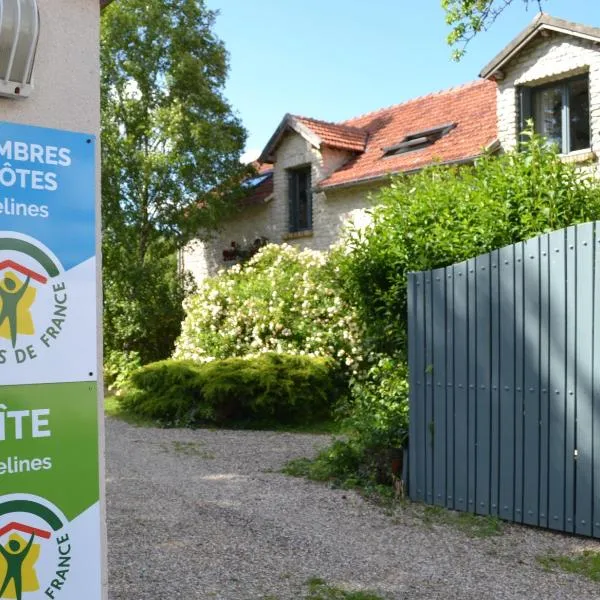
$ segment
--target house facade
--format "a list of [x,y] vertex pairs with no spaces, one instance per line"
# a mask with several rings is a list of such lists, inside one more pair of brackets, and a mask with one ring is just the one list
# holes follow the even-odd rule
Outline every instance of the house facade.
[[187,246],[182,254],[182,265],[199,281],[236,262],[238,258],[265,241],[291,244],[304,248],[326,250],[338,239],[341,229],[350,219],[359,225],[366,221],[370,197],[395,174],[415,172],[431,164],[469,164],[486,152],[495,152],[514,148],[528,118],[534,120],[536,130],[558,145],[565,159],[579,163],[586,169],[598,170],[596,152],[600,147],[600,29],[572,23],[540,13],[526,29],[484,67],[478,80],[459,87],[434,93],[339,123],[331,123],[289,114],[284,117],[260,156],[257,177],[248,182],[249,191],[237,214],[224,224],[222,230],[206,241],[197,240]]

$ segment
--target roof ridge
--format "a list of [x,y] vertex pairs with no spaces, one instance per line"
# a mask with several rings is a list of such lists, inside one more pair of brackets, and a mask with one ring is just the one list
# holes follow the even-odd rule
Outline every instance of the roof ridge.
[[321,119],[317,119],[312,117],[308,117],[301,115],[292,115],[294,118],[307,120],[315,123],[319,123],[325,125],[343,128],[352,130],[358,133],[365,133],[362,128],[349,125],[347,125],[343,122],[338,122],[326,121]]
[[[468,88],[490,83],[484,79],[478,79],[466,83],[436,91],[420,96],[408,99],[402,102],[385,107],[372,111],[364,113],[341,122],[339,124],[346,126],[353,127],[352,125],[347,125],[348,122],[353,121],[395,109],[412,103],[421,101],[448,93],[455,92]],[[356,129],[360,129],[362,128],[354,127]]]
[[562,34],[582,37],[596,41],[600,38],[600,27],[590,26],[553,16],[540,10],[535,16],[528,26],[522,30],[491,59],[483,68],[480,72],[480,77],[486,79],[492,78],[496,70],[501,70],[503,66],[509,61],[537,36],[539,32],[544,30],[557,31]]

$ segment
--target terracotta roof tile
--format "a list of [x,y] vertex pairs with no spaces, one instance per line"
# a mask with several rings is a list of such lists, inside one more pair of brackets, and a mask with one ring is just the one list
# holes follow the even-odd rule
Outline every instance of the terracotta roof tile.
[[[490,81],[479,80],[469,84],[410,100],[402,104],[383,109],[343,122],[339,126],[368,134],[368,141],[364,152],[354,157],[327,178],[319,183],[320,188],[334,187],[399,172],[416,170],[436,162],[458,162],[474,158],[497,139],[496,108],[496,84]],[[455,122],[456,127],[436,141],[421,149],[385,157],[384,149],[402,142],[406,136],[416,132],[441,126]]]
[[300,116],[294,116],[297,120],[316,134],[322,141],[326,145],[335,148],[360,152],[364,151],[368,135],[363,129],[341,124],[336,124]]
[[[286,115],[283,124],[292,119],[309,129],[327,146],[350,151],[356,154],[328,177],[317,184],[319,188],[329,188],[354,184],[363,181],[384,177],[388,174],[417,170],[435,163],[456,163],[474,159],[497,140],[496,107],[496,84],[492,81],[479,80],[461,86],[437,92],[351,119],[341,123],[332,123],[301,116]],[[408,135],[450,125],[448,132],[425,147],[385,157],[387,149],[402,142]],[[244,206],[260,205],[273,193],[273,165],[257,162],[253,165],[259,175],[272,174],[251,189],[241,203]]]
[[258,174],[262,174],[271,173],[273,170],[273,165],[271,164],[266,163],[262,163],[257,160],[251,163],[251,166],[255,169]]
[[259,183],[251,187],[248,194],[240,200],[240,205],[244,207],[262,205],[273,193],[273,169],[272,165],[263,165],[265,164],[256,166],[258,173],[257,177],[262,175],[267,176]]

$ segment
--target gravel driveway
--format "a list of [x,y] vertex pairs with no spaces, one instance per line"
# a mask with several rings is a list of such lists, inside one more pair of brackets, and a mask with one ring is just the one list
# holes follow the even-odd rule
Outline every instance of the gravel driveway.
[[288,459],[312,455],[316,448],[329,444],[328,436],[259,432],[167,430],[135,427],[113,419],[107,419],[107,507],[108,513],[110,600],[185,600],[196,599],[249,600],[302,600],[306,594],[306,581],[315,576],[347,589],[371,589],[390,599],[528,599],[599,599],[600,585],[575,575],[545,571],[537,564],[536,555],[586,548],[600,549],[597,542],[509,525],[502,536],[473,539],[445,524],[424,522],[421,508],[409,507],[392,516],[362,500],[357,494],[282,475],[277,472]]

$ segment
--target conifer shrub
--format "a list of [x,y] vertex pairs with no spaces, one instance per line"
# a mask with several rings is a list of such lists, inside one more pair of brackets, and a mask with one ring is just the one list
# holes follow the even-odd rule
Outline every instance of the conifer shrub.
[[240,358],[236,357],[204,363],[188,360],[165,360],[144,366],[131,375],[127,391],[120,401],[126,411],[142,417],[159,421],[167,425],[234,425],[267,422],[294,425],[306,424],[330,418],[333,405],[345,392],[345,379],[336,363],[331,358],[302,356],[273,353],[264,353],[257,356]]

